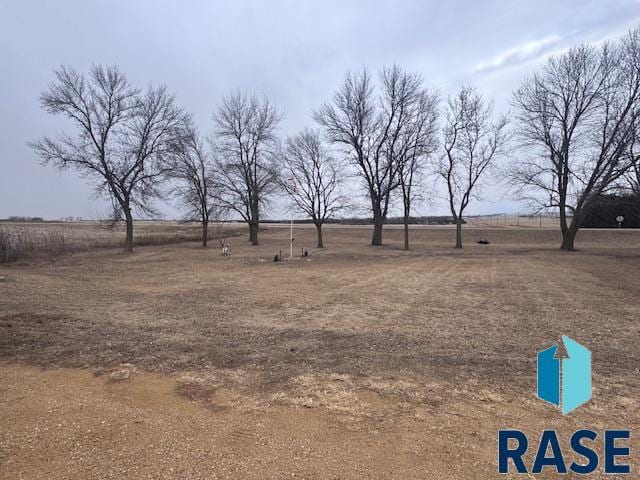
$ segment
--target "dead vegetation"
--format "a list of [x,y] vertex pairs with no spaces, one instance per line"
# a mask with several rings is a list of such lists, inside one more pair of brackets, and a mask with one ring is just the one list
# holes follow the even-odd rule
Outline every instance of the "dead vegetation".
[[39,230],[20,228],[9,228],[0,226],[0,263],[5,263],[12,262],[29,255],[46,253],[55,255],[68,252],[69,248],[63,231],[51,229],[43,230]]
[[[49,223],[3,222],[0,226],[0,263],[7,263],[25,259],[52,257],[77,252],[109,248],[123,248],[123,225],[112,226],[97,222],[57,223],[53,222]],[[140,222],[136,224],[135,246],[162,245],[201,239],[201,227],[195,223],[181,223],[180,222]],[[224,232],[225,237],[232,237],[238,234],[237,228],[231,227]],[[209,234],[208,239],[219,239],[220,232],[216,230]]]
[[[126,362],[151,371],[173,372],[211,369],[242,369],[261,373],[255,388],[286,384],[309,373],[370,375],[380,371],[401,370],[425,376],[447,376],[451,371],[493,379],[498,359],[516,363],[507,375],[518,383],[532,361],[517,333],[524,328],[531,345],[544,344],[562,332],[585,337],[605,319],[617,319],[589,343],[599,345],[605,352],[621,352],[620,340],[636,333],[637,304],[631,300],[638,292],[632,279],[640,267],[640,238],[635,231],[585,231],[580,239],[586,250],[575,255],[563,256],[553,247],[560,233],[552,230],[467,229],[468,239],[490,238],[491,245],[470,245],[461,255],[448,247],[455,230],[447,228],[413,230],[414,252],[401,251],[400,229],[390,229],[390,245],[380,248],[366,247],[368,228],[327,228],[327,249],[310,249],[311,257],[274,264],[270,257],[287,243],[288,230],[274,226],[264,231],[265,245],[251,248],[242,237],[232,240],[232,257],[222,257],[217,249],[203,249],[192,243],[143,248],[131,259],[107,249],[59,257],[53,265],[45,260],[28,265],[15,265],[0,272],[8,280],[2,284],[0,356],[41,365],[111,367]],[[625,350],[600,367],[614,373],[636,354]],[[304,247],[315,244],[312,227],[299,227],[295,239]],[[564,287],[556,285],[562,275]]]
[[[464,472],[495,472],[495,432],[504,425],[535,431],[551,423],[561,431],[583,426],[638,425],[637,345],[640,336],[637,276],[640,271],[640,235],[636,230],[579,231],[581,251],[570,254],[558,251],[559,230],[467,227],[463,252],[450,248],[456,231],[451,228],[411,229],[413,251],[402,251],[402,229],[388,227],[387,246],[367,247],[371,229],[327,226],[324,250],[310,248],[316,241],[313,227],[296,227],[296,246],[310,249],[309,258],[272,263],[273,253],[286,248],[289,229],[269,225],[258,248],[247,245],[244,236],[231,240],[232,255],[224,258],[217,249],[202,249],[197,242],[142,247],[131,257],[106,249],[0,266],[0,274],[8,280],[0,284],[0,382],[18,396],[25,394],[9,372],[30,365],[46,368],[45,373],[28,373],[40,379],[57,374],[53,395],[62,388],[83,388],[87,399],[74,415],[82,419],[97,390],[107,389],[97,412],[123,410],[113,403],[113,391],[136,405],[118,431],[127,446],[139,427],[153,438],[149,455],[157,455],[143,471],[152,473],[163,457],[154,424],[159,417],[170,423],[174,438],[186,436],[203,449],[218,448],[236,437],[205,436],[228,427],[248,432],[240,443],[228,443],[230,459],[244,448],[254,451],[256,466],[274,461],[274,451],[310,448],[353,462],[365,455],[381,456],[378,468],[413,478],[418,466],[434,478],[469,478]],[[563,333],[590,347],[594,360],[594,399],[576,414],[560,419],[554,410],[535,400],[535,352],[556,341]],[[271,465],[274,472],[320,478],[317,460],[300,453],[307,470]],[[6,434],[4,448],[26,464],[34,458],[17,450],[27,440]],[[459,459],[460,470],[449,470],[451,459],[444,453],[451,444],[462,445],[467,455]],[[346,475],[336,463],[335,477],[372,478],[371,464]],[[186,450],[175,463],[190,471],[201,464]],[[103,375],[75,384],[78,367]],[[22,418],[22,399],[8,402],[3,409]],[[353,458],[337,447],[352,440],[359,450]],[[233,464],[248,478],[260,478],[260,468],[243,470],[242,464]],[[152,395],[156,382],[162,382],[162,396]],[[64,455],[51,436],[49,449]],[[282,442],[262,452],[257,445]],[[489,246],[476,243],[482,236],[491,240]],[[171,402],[171,412],[162,413],[166,402]],[[297,431],[304,431],[308,440],[298,439]],[[406,463],[392,463],[404,454]],[[18,471],[5,466],[7,475]]]

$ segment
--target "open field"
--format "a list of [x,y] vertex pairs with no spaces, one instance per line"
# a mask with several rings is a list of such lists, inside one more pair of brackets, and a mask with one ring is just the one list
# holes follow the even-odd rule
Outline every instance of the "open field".
[[[20,259],[60,255],[103,248],[122,248],[124,244],[124,223],[111,225],[107,222],[89,221],[63,222],[49,221],[45,222],[15,221],[1,220],[0,225],[0,263],[7,263]],[[200,225],[196,223],[169,221],[137,221],[134,233],[134,244],[138,246],[159,245],[198,240],[201,236]],[[513,215],[494,215],[468,218],[468,227],[495,228],[508,228],[519,227],[537,229],[557,228],[558,222],[557,218]],[[214,240],[214,244],[218,245],[217,239],[221,237],[237,237],[244,226],[234,222],[212,223],[209,229],[209,239]],[[339,225],[331,225],[326,228],[364,228],[361,226]],[[411,229],[435,228],[429,225],[411,225]],[[401,224],[387,225],[388,229],[401,228]],[[300,228],[311,228],[308,223]]]
[[[0,265],[0,401],[0,478],[275,478],[382,478],[475,479],[496,477],[497,433],[500,428],[520,428],[536,439],[543,429],[557,429],[562,435],[580,428],[625,428],[637,433],[640,423],[640,230],[583,230],[577,236],[577,253],[558,252],[560,234],[554,229],[465,227],[465,250],[453,250],[453,228],[414,228],[411,252],[401,251],[401,228],[385,229],[385,247],[369,247],[370,228],[328,227],[325,231],[325,251],[314,250],[314,229],[296,229],[296,252],[308,247],[310,258],[272,263],[275,252],[288,253],[288,228],[272,225],[261,231],[261,246],[249,247],[242,236],[231,238],[232,257],[221,257],[217,248],[204,250],[194,242],[139,247],[131,257],[109,248]],[[554,343],[565,333],[593,351],[593,400],[566,417],[535,397],[535,352]],[[632,444],[633,470],[640,468],[636,444]],[[491,245],[477,245],[479,237],[488,237]]]
[[[22,222],[0,221],[0,264],[30,257],[41,257],[64,254],[101,248],[122,248],[124,244],[124,224],[111,225],[107,222],[88,221],[68,222]],[[134,246],[157,245],[201,239],[200,224],[171,221],[137,221],[134,234]],[[233,222],[225,225],[211,223],[208,238],[216,239],[223,233],[228,236],[237,235]]]

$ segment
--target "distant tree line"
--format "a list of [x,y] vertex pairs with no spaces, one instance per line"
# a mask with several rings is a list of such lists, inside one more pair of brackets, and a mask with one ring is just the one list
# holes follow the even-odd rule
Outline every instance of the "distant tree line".
[[[619,227],[628,228],[640,228],[640,194],[636,193],[629,193],[625,194],[608,194],[600,196],[593,201],[585,212],[581,222],[580,227],[587,228],[615,228]],[[624,217],[620,225],[616,219],[620,216]]]
[[[384,223],[387,224],[400,224],[404,225],[407,220],[410,225],[456,225],[456,220],[450,216],[411,216],[407,219],[404,217],[392,217],[387,218]],[[323,224],[358,225],[374,225],[374,219],[370,217],[366,218],[360,217],[341,217],[339,218],[326,218]],[[266,224],[285,223],[290,221],[286,219],[270,219],[261,221]],[[295,222],[301,224],[314,224],[313,219],[296,219]],[[467,222],[463,220],[464,224]]]
[[17,216],[11,216],[6,219],[10,222],[44,222],[44,221],[43,217],[39,217]]
[[[513,118],[495,113],[493,103],[472,86],[463,86],[444,100],[439,92],[428,87],[422,76],[393,64],[373,76],[367,69],[347,73],[332,97],[312,112],[316,128],[305,128],[284,139],[278,133],[284,114],[268,97],[237,92],[224,96],[212,110],[212,122],[201,135],[193,120],[164,85],[136,88],[116,66],[93,66],[86,75],[66,66],[55,71],[55,79],[40,96],[41,107],[48,113],[65,116],[72,124],[71,132],[30,142],[43,163],[74,170],[92,181],[97,194],[111,201],[113,221],[126,221],[125,251],[133,251],[133,215],[154,216],[158,200],[175,199],[182,205],[186,219],[202,223],[202,245],[207,247],[209,221],[237,217],[248,224],[250,244],[259,244],[259,227],[267,210],[278,194],[288,198],[294,211],[309,218],[317,230],[317,247],[323,247],[322,226],[349,215],[356,197],[365,197],[373,229],[371,245],[382,245],[384,224],[404,223],[404,249],[409,249],[409,225],[418,221],[411,211],[428,195],[428,177],[438,179],[445,190],[451,222],[456,225],[456,248],[462,248],[462,227],[469,204],[480,197],[485,181],[498,176],[507,181],[515,198],[528,200],[540,212],[558,211],[562,238],[561,249],[571,251],[578,228],[596,223],[640,191],[639,141],[640,135],[640,28],[633,29],[618,41],[597,46],[585,43],[551,57],[541,69],[524,80],[512,95]],[[358,179],[359,192],[348,191],[348,178]],[[402,207],[402,217],[389,217],[395,207]]]

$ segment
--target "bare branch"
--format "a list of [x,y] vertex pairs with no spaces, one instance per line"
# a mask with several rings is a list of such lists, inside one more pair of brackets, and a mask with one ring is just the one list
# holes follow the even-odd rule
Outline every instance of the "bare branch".
[[544,208],[559,208],[564,250],[572,250],[575,236],[584,214],[594,200],[616,184],[636,166],[634,146],[637,142],[640,114],[640,29],[636,28],[616,44],[607,43],[598,48],[585,44],[573,48],[566,53],[552,57],[540,72],[525,80],[514,94],[513,101],[519,128],[519,138],[524,160],[511,168],[509,174],[515,186],[515,193],[521,198],[526,198]]
[[288,139],[280,157],[282,173],[280,177],[280,184],[282,188],[293,201],[297,209],[310,217],[318,230],[318,248],[323,248],[322,229],[324,222],[346,208],[347,198],[340,192],[344,177],[339,172],[339,167],[334,157],[330,156],[323,145],[318,132],[305,130]]
[[375,95],[370,76],[366,69],[356,74],[348,73],[340,89],[336,92],[332,101],[324,104],[313,116],[324,129],[327,138],[330,142],[342,146],[345,156],[356,168],[358,174],[363,180],[371,206],[374,222],[373,245],[380,245],[382,241],[382,227],[388,213],[392,192],[399,186],[397,148],[407,124],[411,119],[411,106],[417,101],[421,87],[420,75],[403,72],[397,65],[381,70],[379,77],[380,83],[378,96]]
[[240,215],[249,225],[250,232],[249,239],[254,245],[258,245],[258,234],[260,211],[266,207],[270,196],[276,192],[278,171],[276,165],[277,141],[276,132],[283,115],[268,99],[237,93],[225,97],[213,117],[216,125],[214,145],[217,159],[216,187],[219,204]]
[[56,139],[46,138],[29,143],[45,164],[51,164],[61,169],[73,169],[95,183],[96,194],[107,196],[113,205],[114,219],[124,215],[127,221],[127,235],[124,249],[131,252],[133,243],[133,209],[144,214],[154,214],[152,202],[159,195],[158,186],[168,170],[184,125],[189,122],[189,116],[175,104],[173,96],[169,95],[165,87],[151,88],[144,94],[132,87],[122,72],[116,67],[93,66],[88,77],[68,67],[62,67],[55,72],[56,79],[40,97],[41,106],[48,113],[67,116],[76,131],[76,136],[61,135]]
[[456,248],[462,248],[461,229],[464,212],[472,198],[478,198],[478,190],[481,180],[503,151],[507,138],[506,129],[508,119],[504,116],[492,123],[493,105],[485,101],[479,92],[470,87],[462,87],[456,95],[449,98],[446,110],[443,131],[443,153],[436,171],[443,179],[447,187],[449,207],[457,228],[456,241]]

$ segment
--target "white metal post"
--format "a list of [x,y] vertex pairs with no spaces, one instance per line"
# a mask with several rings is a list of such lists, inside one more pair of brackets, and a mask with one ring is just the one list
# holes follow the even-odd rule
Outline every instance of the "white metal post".
[[[293,211],[291,215],[290,226],[290,260],[294,259],[293,258]],[[291,176],[288,180],[290,184],[291,191],[295,194],[297,190],[296,181],[295,182],[295,177]]]

